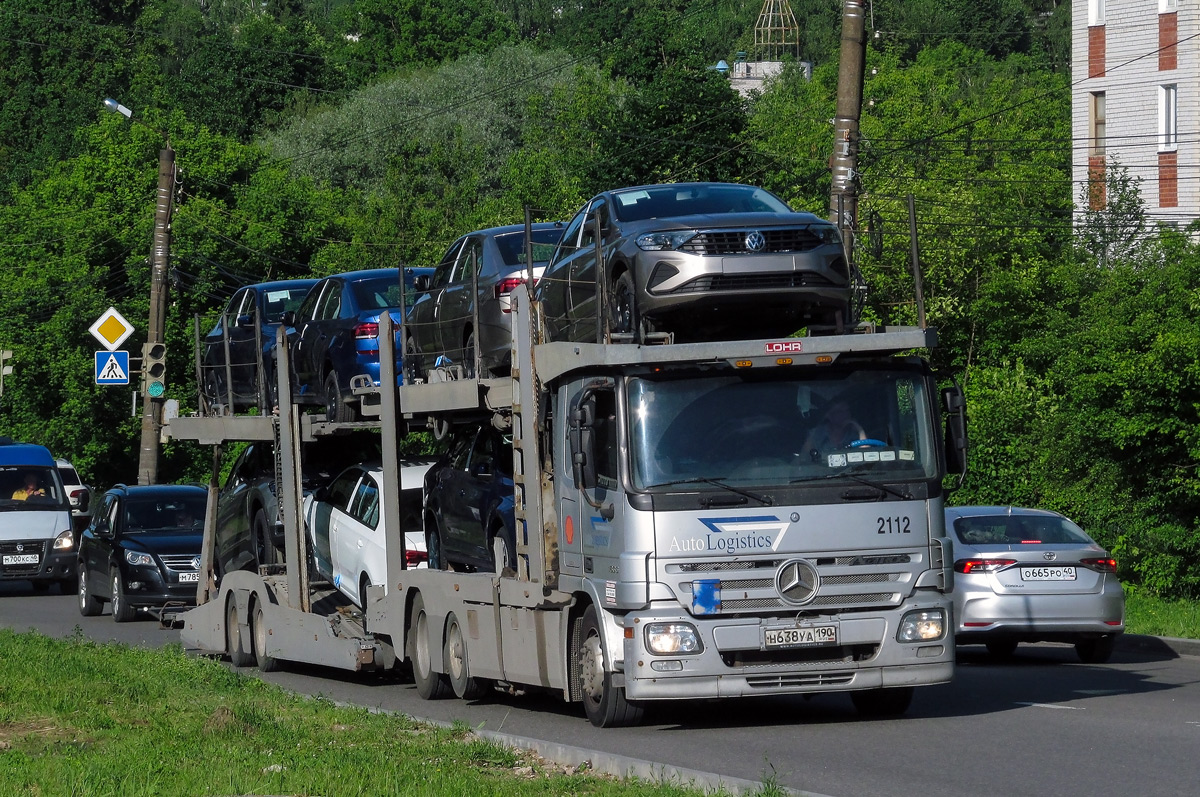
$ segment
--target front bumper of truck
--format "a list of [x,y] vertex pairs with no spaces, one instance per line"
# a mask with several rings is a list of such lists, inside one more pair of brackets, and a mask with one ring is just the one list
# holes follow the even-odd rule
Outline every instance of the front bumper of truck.
[[[610,617],[622,627],[623,660],[614,663],[630,700],[657,700],[790,694],[931,685],[950,681],[954,671],[954,636],[949,597],[938,593],[918,594],[900,606],[883,610],[795,617],[694,617],[670,604]],[[656,653],[650,649],[647,631],[675,623],[694,626],[700,650],[689,653]],[[804,643],[788,647],[768,647],[766,634],[793,627],[804,630],[805,637],[810,629],[836,629],[836,644]],[[941,612],[942,637],[920,641],[898,641],[897,634],[905,617],[934,616]]]

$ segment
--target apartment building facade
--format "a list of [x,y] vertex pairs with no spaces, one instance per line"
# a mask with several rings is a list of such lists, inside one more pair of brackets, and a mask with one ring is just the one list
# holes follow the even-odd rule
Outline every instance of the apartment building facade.
[[1105,176],[1115,162],[1140,182],[1141,196],[1150,219],[1181,229],[1200,217],[1200,0],[1072,0],[1072,85],[1073,187],[1077,213],[1106,206]]

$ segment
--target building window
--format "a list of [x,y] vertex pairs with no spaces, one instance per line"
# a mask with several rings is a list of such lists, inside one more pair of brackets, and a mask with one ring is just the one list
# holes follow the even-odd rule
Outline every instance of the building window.
[[1106,96],[1104,92],[1094,92],[1089,94],[1089,156],[1103,158],[1105,154],[1106,116]]
[[1177,0],[1159,0],[1159,13],[1169,13],[1177,11]]
[[[1105,24],[1105,0],[1088,0],[1088,26],[1095,26]],[[1161,3],[1166,0],[1160,0]]]
[[1158,124],[1159,136],[1159,151],[1174,151],[1177,147],[1177,85],[1165,85],[1158,88],[1159,107]]

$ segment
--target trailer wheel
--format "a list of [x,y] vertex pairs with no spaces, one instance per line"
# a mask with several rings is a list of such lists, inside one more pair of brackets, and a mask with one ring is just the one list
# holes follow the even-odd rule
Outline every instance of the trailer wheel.
[[438,699],[448,696],[450,688],[444,675],[432,671],[432,654],[430,645],[428,616],[425,610],[422,596],[419,594],[415,597],[412,609],[412,619],[407,635],[406,655],[411,663],[417,692],[422,699],[429,700]]
[[892,687],[855,691],[851,693],[851,699],[859,714],[865,717],[878,717],[899,716],[904,714],[910,706],[914,691],[914,687]]
[[267,653],[267,629],[261,600],[255,598],[251,612],[251,634],[254,653],[260,672],[271,672],[279,669],[279,663],[277,659]]
[[444,659],[448,672],[448,680],[456,696],[464,700],[476,700],[486,693],[489,684],[484,680],[470,676],[469,660],[466,640],[463,634],[461,625],[453,613],[448,617],[446,636],[444,647]]
[[612,686],[612,673],[606,669],[601,630],[595,605],[589,605],[579,622],[576,656],[579,666],[578,670],[583,704],[588,720],[596,727],[615,727],[635,725],[641,722],[645,709],[625,699],[625,689]]
[[226,604],[225,621],[226,650],[229,655],[231,663],[236,667],[245,667],[254,665],[254,657],[247,649],[242,639],[239,621],[240,620],[234,595],[230,594]]

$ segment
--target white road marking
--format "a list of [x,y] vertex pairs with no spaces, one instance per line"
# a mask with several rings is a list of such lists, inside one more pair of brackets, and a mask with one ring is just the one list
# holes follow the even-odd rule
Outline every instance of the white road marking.
[[1027,702],[1017,702],[1016,705],[1030,707],[1035,707],[1056,709],[1065,710],[1086,710],[1086,707],[1065,706],[1061,705]]

